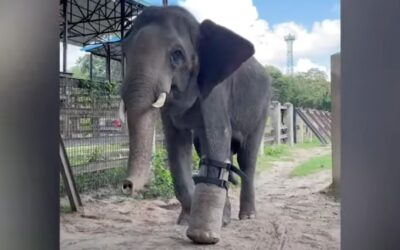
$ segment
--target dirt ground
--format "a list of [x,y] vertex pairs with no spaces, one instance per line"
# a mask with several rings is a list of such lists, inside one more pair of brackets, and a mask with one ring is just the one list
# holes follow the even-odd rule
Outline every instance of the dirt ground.
[[232,223],[223,229],[220,243],[211,246],[195,245],[185,236],[186,227],[175,224],[180,208],[176,200],[171,200],[166,202],[157,200],[151,201],[136,200],[120,196],[110,196],[98,198],[87,196],[82,197],[85,207],[85,215],[65,214],[61,215],[61,249],[65,250],[70,249],[132,249],[136,250],[149,249],[270,249],[284,250],[340,249],[340,204],[322,192],[330,184],[331,178],[330,171],[324,171],[305,177],[290,177],[289,173],[297,165],[312,157],[328,153],[329,148],[316,148],[312,149],[297,149],[294,153],[294,161],[288,162],[275,162],[272,168],[263,172],[258,176],[256,185],[257,211],[257,218],[253,220],[241,221],[237,220],[239,203],[238,190],[230,190],[230,194],[232,206]]

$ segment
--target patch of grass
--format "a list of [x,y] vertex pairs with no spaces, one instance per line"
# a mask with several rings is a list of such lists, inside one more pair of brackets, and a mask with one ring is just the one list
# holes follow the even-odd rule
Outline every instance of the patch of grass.
[[292,152],[292,148],[287,145],[283,144],[279,144],[281,145],[277,145],[267,146],[265,149],[265,155],[272,159],[283,160],[290,160],[291,154]]
[[70,206],[68,205],[61,205],[60,203],[60,212],[61,214],[72,213],[72,210]]
[[306,176],[317,172],[323,170],[331,169],[332,165],[332,158],[331,154],[327,154],[329,155],[319,156],[311,159],[296,167],[291,173],[292,176]]
[[293,148],[283,144],[280,145],[269,145],[265,147],[264,151],[264,155],[258,156],[257,161],[256,168],[256,172],[258,173],[262,171],[264,171],[271,167],[273,162],[276,161],[288,161],[292,159],[292,154]]

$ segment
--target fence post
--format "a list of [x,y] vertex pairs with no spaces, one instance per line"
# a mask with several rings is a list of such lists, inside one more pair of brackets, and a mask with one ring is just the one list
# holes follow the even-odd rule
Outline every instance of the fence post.
[[331,56],[331,89],[332,103],[331,124],[332,158],[332,186],[334,191],[336,195],[339,195],[340,180],[341,156],[341,147],[340,149],[341,141],[341,95],[340,97],[341,89],[341,75],[340,52]]
[[290,103],[285,103],[286,108],[287,108],[285,113],[284,115],[284,119],[287,129],[287,142],[289,146],[293,146],[294,144],[294,132],[293,113],[293,105]]
[[[299,119],[295,119],[298,121],[299,125],[299,131],[298,135],[297,139],[298,137],[298,142],[303,143],[304,143],[305,131],[304,127],[304,123],[301,118],[300,120],[299,117],[297,118]],[[296,113],[296,116],[298,116],[298,115]]]
[[281,106],[279,102],[275,101],[273,102],[274,106],[274,109],[272,115],[272,125],[274,129],[274,131],[275,143],[279,145],[280,143],[281,145]]

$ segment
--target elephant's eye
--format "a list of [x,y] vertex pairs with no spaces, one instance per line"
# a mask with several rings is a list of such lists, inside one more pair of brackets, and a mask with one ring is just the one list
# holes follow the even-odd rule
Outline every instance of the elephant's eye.
[[183,51],[179,49],[175,49],[177,50],[173,50],[170,55],[170,62],[173,68],[177,68],[182,65],[185,61],[185,57]]

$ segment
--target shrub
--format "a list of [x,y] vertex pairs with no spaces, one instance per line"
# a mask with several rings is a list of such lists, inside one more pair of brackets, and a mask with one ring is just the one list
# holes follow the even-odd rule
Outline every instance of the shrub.
[[140,193],[143,199],[147,199],[160,198],[169,199],[174,197],[174,193],[173,180],[170,172],[168,168],[166,151],[164,149],[160,149],[154,154],[152,159],[153,167],[153,175],[152,179],[150,183],[145,190]]

